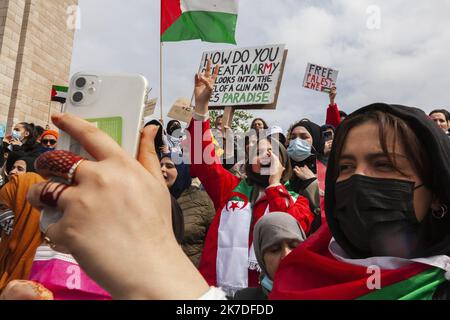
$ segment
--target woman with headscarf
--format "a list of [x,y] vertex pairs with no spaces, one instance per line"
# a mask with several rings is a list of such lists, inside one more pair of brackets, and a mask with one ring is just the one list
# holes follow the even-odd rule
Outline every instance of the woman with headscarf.
[[316,214],[311,232],[316,231],[320,226],[322,220],[325,220],[324,211],[324,198],[326,166],[318,160],[319,156],[323,153],[324,146],[321,127],[307,119],[303,119],[291,126],[288,132],[287,142],[288,148],[287,150],[291,161],[294,173],[295,173],[289,182],[289,188],[294,191],[304,196],[309,200],[310,208]]
[[337,130],[333,149],[329,159],[326,189],[326,212],[328,223],[280,264],[271,297],[272,299],[450,299],[450,215],[448,211],[450,204],[450,141],[446,135],[422,110],[403,106],[377,103],[360,109],[349,116]]
[[260,280],[260,286],[256,288],[249,288],[238,291],[233,298],[236,300],[267,300],[268,296],[272,290],[275,274],[281,261],[287,256],[301,243],[306,240],[306,236],[298,222],[290,214],[279,212],[275,212],[261,218],[255,226],[253,237],[254,241],[254,246],[256,258],[261,269]]
[[0,294],[12,280],[29,280],[39,283],[52,292],[55,299],[87,299],[110,299],[109,295],[85,274],[79,267],[73,257],[55,251],[45,244],[44,237],[40,229],[40,211],[32,207],[26,197],[28,191],[31,186],[44,181],[42,177],[34,173],[25,174],[12,176],[11,181],[0,190],[0,229],[1,233],[0,250]]
[[206,236],[208,230],[215,213],[213,203],[205,191],[200,190],[200,188],[192,185],[192,179],[190,175],[189,166],[183,163],[176,165],[169,154],[164,154],[160,162],[162,172],[166,183],[175,202],[172,206],[179,207],[179,216],[173,213],[173,221],[176,237],[182,245],[183,250],[195,266],[198,267]]
[[[289,179],[291,175],[290,161],[285,148],[275,139],[260,138],[246,160],[246,166],[247,178],[243,181],[224,169],[215,153],[214,146],[212,142],[208,117],[208,102],[211,95],[215,76],[211,76],[211,62],[209,62],[205,74],[196,76],[195,92],[196,104],[194,117],[188,129],[192,140],[191,147],[191,174],[200,178],[216,209],[216,214],[207,236],[199,268],[204,277],[210,285],[217,285],[223,288],[231,296],[238,290],[249,287],[256,287],[258,283],[258,264],[254,253],[252,236],[254,226],[262,216],[275,211],[287,212],[297,219],[304,230],[309,231],[313,216],[310,210],[306,199],[297,195],[291,196],[284,185]],[[196,146],[202,146],[197,151]]]

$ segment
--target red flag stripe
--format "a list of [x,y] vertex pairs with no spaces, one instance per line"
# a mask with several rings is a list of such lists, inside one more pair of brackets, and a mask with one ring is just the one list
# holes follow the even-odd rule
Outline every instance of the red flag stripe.
[[[271,294],[270,299],[287,299],[326,300],[357,299],[371,292],[367,285],[367,281],[371,274],[366,267],[353,265],[336,260],[328,251],[328,244],[331,239],[331,234],[328,226],[324,226],[283,260],[275,277],[274,288]],[[415,263],[395,270],[381,270],[381,286],[385,287],[412,277],[426,270],[429,266]]]
[[161,0],[161,37],[167,29],[182,15],[181,9],[180,0]]

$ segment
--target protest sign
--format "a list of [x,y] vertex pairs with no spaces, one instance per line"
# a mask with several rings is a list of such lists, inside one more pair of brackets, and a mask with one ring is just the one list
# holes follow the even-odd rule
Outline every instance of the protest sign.
[[145,102],[144,110],[143,114],[144,118],[148,117],[153,115],[155,111],[158,98],[154,98],[154,99],[149,100]]
[[243,48],[231,50],[204,52],[200,67],[200,72],[204,72],[209,58],[214,66],[220,64],[219,73],[215,84],[214,89],[209,105],[210,109],[222,109],[226,107],[232,107],[242,109],[275,109],[277,102],[287,54],[287,50],[285,50],[285,45],[270,45],[266,46]]
[[193,116],[193,112],[194,112],[193,108],[191,105],[191,100],[190,100],[186,98],[179,98],[174,104],[168,114],[168,117],[177,120],[187,123],[191,123],[190,122]]
[[144,124],[152,120],[153,120],[153,115],[155,112],[156,106],[158,99],[158,98],[148,100],[147,98],[146,101],[144,105],[143,116],[143,124]]
[[312,63],[308,63],[305,74],[303,85],[303,87],[317,91],[329,93],[334,86],[335,88],[336,84],[338,75],[338,71],[333,69],[320,66]]

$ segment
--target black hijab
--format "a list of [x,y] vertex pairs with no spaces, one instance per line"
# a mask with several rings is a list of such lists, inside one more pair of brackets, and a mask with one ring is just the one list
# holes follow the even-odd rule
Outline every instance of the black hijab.
[[310,121],[311,120],[304,119],[294,124],[290,129],[288,135],[288,140],[290,140],[290,137],[293,130],[297,127],[303,127],[309,132],[313,139],[313,145],[316,154],[321,154],[323,153],[324,145],[322,134],[321,127],[315,123]]
[[154,125],[159,127],[158,131],[155,137],[155,148],[157,152],[157,154],[161,156],[160,153],[161,148],[164,145],[163,136],[165,133],[163,126],[161,122],[157,120],[152,120],[148,122],[147,122],[144,127],[146,127],[150,125]]
[[[398,105],[390,105],[381,103],[377,103],[362,108],[351,114],[344,122],[353,117],[367,112],[376,111],[380,111],[388,113],[398,117],[407,123],[415,133],[429,157],[432,174],[426,187],[430,189],[433,195],[437,196],[442,203],[450,207],[450,140],[446,134],[420,109]],[[418,257],[426,257],[438,255],[450,255],[450,211],[440,220],[433,218],[430,211],[422,222],[423,228],[426,233],[427,246],[414,254]],[[340,228],[338,223],[334,215],[335,201],[335,185],[336,179],[333,166],[335,163],[335,154],[336,148],[334,145],[329,158],[329,169],[326,176],[325,209],[329,227],[334,237],[340,246],[352,257],[357,258],[361,256],[361,252],[349,242]],[[339,136],[341,125],[336,129],[336,136]]]

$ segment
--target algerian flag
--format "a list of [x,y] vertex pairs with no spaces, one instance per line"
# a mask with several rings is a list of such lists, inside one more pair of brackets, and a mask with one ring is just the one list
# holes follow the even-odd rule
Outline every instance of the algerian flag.
[[161,0],[161,41],[178,41],[200,39],[207,42],[226,43],[236,44],[235,37],[238,9],[238,0]]
[[61,103],[65,103],[67,98],[68,87],[60,86],[52,86],[51,102],[52,101],[56,101]]

